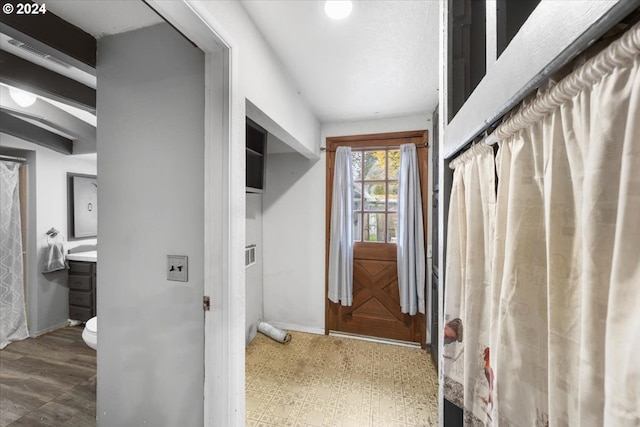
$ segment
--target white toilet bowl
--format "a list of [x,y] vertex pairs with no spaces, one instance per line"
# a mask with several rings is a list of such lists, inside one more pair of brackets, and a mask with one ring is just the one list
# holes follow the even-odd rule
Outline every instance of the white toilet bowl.
[[97,350],[97,317],[93,317],[86,322],[85,327],[82,333],[82,337],[85,343],[90,347],[95,350]]

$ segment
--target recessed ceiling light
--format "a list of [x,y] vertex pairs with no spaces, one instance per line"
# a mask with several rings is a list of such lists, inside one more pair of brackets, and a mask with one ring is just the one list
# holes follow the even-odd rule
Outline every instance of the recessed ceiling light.
[[325,3],[325,12],[330,18],[338,20],[343,19],[350,15],[353,6],[351,0],[327,0]]
[[10,87],[9,92],[12,99],[19,105],[23,107],[28,107],[34,104],[36,100],[36,95],[26,91],[12,87]]

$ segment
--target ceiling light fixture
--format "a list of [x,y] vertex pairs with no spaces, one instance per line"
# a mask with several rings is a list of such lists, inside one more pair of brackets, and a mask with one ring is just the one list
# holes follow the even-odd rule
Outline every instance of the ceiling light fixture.
[[331,18],[336,20],[340,20],[345,18],[350,15],[353,5],[351,0],[327,0],[325,3],[325,13]]
[[29,107],[35,103],[37,96],[29,92],[19,89],[12,87],[9,90],[9,92],[11,97],[16,103],[22,107]]

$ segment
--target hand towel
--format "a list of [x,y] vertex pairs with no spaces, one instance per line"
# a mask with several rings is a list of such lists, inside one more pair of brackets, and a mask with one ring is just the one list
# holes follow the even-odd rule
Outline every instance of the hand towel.
[[63,242],[49,242],[45,255],[44,263],[42,272],[46,273],[67,269],[65,262]]

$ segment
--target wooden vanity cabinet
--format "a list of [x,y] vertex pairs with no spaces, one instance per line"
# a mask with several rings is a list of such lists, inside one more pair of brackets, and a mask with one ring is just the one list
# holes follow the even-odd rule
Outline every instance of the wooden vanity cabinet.
[[96,306],[96,263],[92,262],[69,261],[69,273],[68,277],[69,295],[69,319],[73,320],[86,321],[97,315]]

